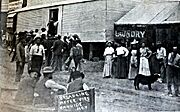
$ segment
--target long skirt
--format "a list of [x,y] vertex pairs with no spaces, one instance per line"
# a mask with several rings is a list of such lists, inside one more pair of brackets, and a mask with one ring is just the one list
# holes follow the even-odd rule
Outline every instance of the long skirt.
[[123,78],[127,78],[127,64],[126,59],[127,61],[126,57],[118,56],[117,61],[117,66],[116,70],[117,68],[117,73],[115,77],[121,79],[119,78],[125,79]]
[[140,61],[139,70],[139,74],[145,75],[146,76],[150,76],[151,75],[149,65],[148,59],[145,57],[140,57]]
[[105,58],[105,62],[103,72],[103,77],[107,77],[112,76],[112,55],[107,55]]
[[150,63],[149,64],[151,73],[153,74],[161,72],[160,71],[160,69],[159,64],[156,58],[156,56],[157,55],[153,54],[150,59]]
[[[137,64],[134,66],[132,66],[133,62],[130,62],[129,68],[128,79],[134,79],[138,72],[138,69]],[[133,58],[132,55],[131,58]]]
[[31,70],[38,70],[40,73],[43,62],[43,56],[39,56],[35,55],[33,56],[32,57],[32,61],[31,59],[32,63],[31,66]]

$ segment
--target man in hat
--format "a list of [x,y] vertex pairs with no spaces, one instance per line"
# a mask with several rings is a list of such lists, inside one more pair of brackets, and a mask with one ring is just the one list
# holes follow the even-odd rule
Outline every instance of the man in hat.
[[157,49],[156,53],[157,51],[156,56],[157,60],[159,64],[159,72],[161,76],[160,80],[158,81],[163,82],[165,82],[166,77],[165,74],[165,68],[166,54],[166,50],[163,46],[162,48],[162,45],[160,41],[158,42],[157,43]]
[[[11,61],[12,63],[15,59],[16,55],[16,51],[17,41],[16,42],[17,38],[17,34],[18,35],[16,31],[13,36],[12,43],[11,50],[9,54],[10,57],[11,53],[13,53],[13,57],[12,57]],[[12,51],[16,50],[15,51],[15,52]]]
[[57,39],[53,44],[52,51],[53,49],[54,58],[53,56],[53,61],[52,65],[55,70],[62,71],[62,63],[63,49],[63,41],[61,40],[61,36],[59,35],[58,34]]
[[25,62],[25,43],[26,45],[25,39],[22,34],[21,36],[20,34],[19,41],[19,42],[16,47],[16,73],[15,82],[20,82],[22,74],[23,74]]
[[31,69],[38,69],[39,71],[40,72],[43,62],[45,62],[45,50],[43,45],[41,45],[41,38],[40,37],[36,37],[35,40],[35,44],[31,47],[30,52],[30,59],[29,57],[30,62],[29,60],[31,67]]
[[43,77],[44,75],[43,79],[42,79],[39,81],[38,81],[35,91],[35,96],[36,96],[35,100],[35,104],[49,104],[47,105],[52,106],[53,102],[53,93],[58,92],[56,91],[62,90],[66,92],[66,87],[63,86],[55,82],[52,78],[52,74],[54,71],[52,67],[49,66],[45,67],[42,69]]
[[83,57],[83,48],[81,44],[81,41],[78,36],[74,35],[74,38],[79,39],[77,40],[72,42],[72,47],[70,51],[70,57],[74,60],[76,69],[78,69],[79,65],[80,67],[80,62]]
[[46,39],[47,39],[47,33],[45,28],[41,28],[41,38]]
[[34,69],[34,70],[29,71],[29,75],[28,75],[22,79],[22,80],[19,85],[17,93],[15,98],[15,102],[18,104],[27,105],[32,105],[33,103],[34,95],[34,91],[36,84],[39,79],[39,78],[41,75],[38,71]]
[[48,28],[48,36],[54,37],[56,33],[56,25],[54,20],[52,19],[54,18],[50,19],[49,23],[47,24]]
[[67,69],[67,67],[66,63],[65,63],[69,56],[70,52],[70,48],[69,44],[67,40],[68,40],[68,37],[66,36],[64,36],[63,41],[63,60],[64,68]]
[[72,71],[70,75],[68,83],[69,83],[67,87],[67,92],[69,93],[81,90],[89,90],[89,88],[83,80],[85,76],[84,75],[82,72],[78,71],[77,72],[75,66],[74,68],[73,66]]
[[167,81],[168,95],[170,96],[174,96],[172,95],[172,91],[171,87],[172,85],[174,86],[175,96],[180,96],[179,93],[178,75],[179,73],[180,65],[179,61],[180,63],[180,56],[177,51],[177,46],[175,46],[174,45],[173,50],[170,54],[169,52],[168,58],[167,69]]
[[44,39],[43,41],[43,45],[45,49],[46,62],[46,66],[50,66],[52,58],[52,48],[54,40],[47,38],[49,39]]
[[33,38],[40,37],[39,30],[37,29],[35,29],[34,35],[36,36]]

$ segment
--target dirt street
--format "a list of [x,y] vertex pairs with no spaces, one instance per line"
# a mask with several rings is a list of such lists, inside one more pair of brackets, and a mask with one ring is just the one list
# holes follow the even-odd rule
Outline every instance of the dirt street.
[[[102,77],[102,73],[100,72],[86,72],[85,74],[86,76],[84,81],[86,82],[89,87],[93,87],[95,88],[96,108],[96,112],[144,112],[165,111],[180,111],[180,98],[176,97],[171,97],[167,96],[166,84],[155,83],[152,87],[154,89],[151,91],[148,90],[147,86],[140,86],[141,90],[135,90],[133,86],[133,81],[132,81],[125,79],[103,79]],[[0,84],[1,90],[0,88],[1,103],[0,107],[2,107],[2,104],[5,102],[13,101],[14,95],[16,94],[17,88],[18,83],[14,83],[15,69],[15,63],[10,63],[9,58],[9,57],[6,52],[6,51],[1,48],[0,49]],[[59,83],[66,86],[69,75],[69,73],[65,72],[59,72],[61,73],[56,72],[55,74],[54,72],[53,79],[54,79]],[[26,70],[24,74],[28,74]],[[1,111],[4,112],[1,108]]]

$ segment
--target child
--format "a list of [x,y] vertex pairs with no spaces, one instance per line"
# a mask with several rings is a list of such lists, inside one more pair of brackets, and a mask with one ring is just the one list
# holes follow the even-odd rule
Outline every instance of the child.
[[132,50],[131,53],[132,55],[130,59],[130,65],[129,70],[128,79],[134,79],[138,72],[137,58],[137,50]]

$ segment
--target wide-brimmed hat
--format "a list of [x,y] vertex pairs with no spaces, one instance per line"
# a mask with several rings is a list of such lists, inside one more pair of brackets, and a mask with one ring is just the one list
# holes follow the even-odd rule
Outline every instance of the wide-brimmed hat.
[[131,43],[132,44],[138,44],[138,42],[135,38]]
[[34,36],[34,41],[36,41],[38,39],[42,40],[41,39],[41,37],[39,36],[35,37]]
[[45,73],[46,75],[46,73],[50,74],[54,72],[53,68],[50,66],[46,66],[48,67],[44,67],[42,70],[43,75]]

